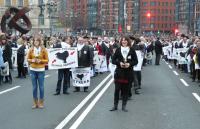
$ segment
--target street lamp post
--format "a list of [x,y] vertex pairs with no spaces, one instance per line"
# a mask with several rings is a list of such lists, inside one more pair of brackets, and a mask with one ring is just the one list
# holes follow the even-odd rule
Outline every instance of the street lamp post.
[[49,26],[50,30],[50,37],[52,34],[53,27],[52,23],[52,19],[53,17],[52,12],[55,12],[57,9],[57,3],[52,0],[50,1],[48,1],[47,6],[47,7],[49,14],[50,24],[50,28]]

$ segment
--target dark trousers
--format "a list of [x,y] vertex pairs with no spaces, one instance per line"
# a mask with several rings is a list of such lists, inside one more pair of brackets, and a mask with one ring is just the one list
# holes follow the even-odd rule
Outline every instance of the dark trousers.
[[191,76],[192,74],[193,76],[193,72],[195,71],[195,64],[193,60],[190,65]]
[[157,54],[156,52],[156,56],[155,65],[159,65],[160,63],[161,54]]
[[125,106],[127,102],[129,94],[130,86],[130,84],[115,83],[115,87],[114,98],[114,106],[117,107],[118,105],[120,92],[121,92],[122,100],[122,105],[124,105]]
[[200,80],[200,69],[197,69],[193,71],[193,78],[192,76],[193,80],[194,82],[196,79],[196,75],[198,79],[199,82]]
[[11,69],[9,71],[9,75],[7,76],[5,76],[5,82],[10,82],[11,84],[12,80],[12,76],[10,71]]
[[18,65],[17,70],[18,68],[18,77],[22,77],[21,76],[25,77],[26,76],[25,67],[24,69],[24,65],[25,64],[21,63],[16,64]]
[[136,90],[140,88],[141,88],[141,71],[134,71],[134,89]]
[[[80,91],[80,87],[75,87],[76,92],[77,91]],[[88,91],[88,87],[83,87],[85,92],[87,89]]]
[[59,93],[60,93],[62,81],[63,81],[63,93],[67,92],[67,91],[70,86],[70,73],[69,69],[58,69],[58,78],[56,92]]

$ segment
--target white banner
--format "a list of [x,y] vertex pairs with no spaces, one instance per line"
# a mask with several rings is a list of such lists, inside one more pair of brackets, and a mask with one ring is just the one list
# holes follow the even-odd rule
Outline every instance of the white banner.
[[108,70],[106,57],[101,55],[98,55],[99,59],[97,64],[95,66],[96,71],[97,69],[97,72],[107,72]]
[[58,69],[69,68],[73,68],[78,67],[78,63],[77,48],[71,47],[73,48],[54,48],[48,49],[49,59],[49,61],[48,65],[49,69]]
[[73,86],[80,87],[85,87],[90,86],[90,67],[86,68],[75,68],[71,69],[72,72]]
[[1,69],[1,76],[8,76],[9,74],[9,66],[8,62],[5,62],[4,65],[4,69]]

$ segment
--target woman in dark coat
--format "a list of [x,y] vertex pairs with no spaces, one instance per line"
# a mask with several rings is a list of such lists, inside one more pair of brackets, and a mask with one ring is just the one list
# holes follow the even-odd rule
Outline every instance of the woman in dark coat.
[[132,48],[131,47],[131,43],[129,38],[127,37],[122,37],[120,43],[120,48],[117,49],[113,56],[112,63],[116,65],[117,67],[115,71],[114,78],[115,85],[114,100],[114,107],[109,111],[114,111],[118,109],[119,95],[119,94],[121,90],[122,100],[122,110],[126,112],[129,111],[126,109],[126,105],[128,98],[130,88],[133,81],[133,67],[135,64],[136,66],[138,62],[136,53],[134,49]]

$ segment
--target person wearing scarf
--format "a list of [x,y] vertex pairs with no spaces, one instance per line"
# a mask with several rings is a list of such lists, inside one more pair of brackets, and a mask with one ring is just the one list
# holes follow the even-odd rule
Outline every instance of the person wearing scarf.
[[112,64],[116,65],[116,69],[114,75],[115,90],[114,95],[114,107],[109,111],[114,111],[118,109],[119,95],[121,91],[122,99],[122,110],[125,112],[127,112],[126,106],[128,98],[130,88],[133,81],[133,66],[137,65],[138,62],[137,57],[135,50],[131,47],[131,43],[129,38],[127,37],[122,37],[120,41],[120,46],[115,52],[112,59]]
[[[36,37],[33,42],[33,47],[29,50],[27,58],[30,65],[30,76],[32,81],[33,89],[33,104],[32,108],[43,108],[44,106],[44,84],[45,68],[45,64],[49,63],[48,62],[48,55],[47,51],[42,45],[42,39],[40,37]],[[40,99],[38,101],[37,90],[39,86],[40,95]]]

